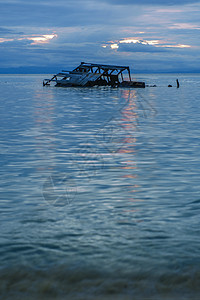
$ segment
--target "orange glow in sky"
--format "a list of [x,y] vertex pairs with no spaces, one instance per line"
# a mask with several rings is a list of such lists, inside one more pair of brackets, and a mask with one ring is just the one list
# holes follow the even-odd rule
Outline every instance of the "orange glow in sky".
[[26,39],[31,40],[33,41],[32,45],[41,44],[47,43],[55,37],[57,37],[57,35],[55,34],[48,34],[50,35],[45,35],[34,37],[29,37]]
[[[137,44],[148,45],[156,47],[169,48],[191,48],[191,46],[190,45],[180,44],[165,44],[165,42],[160,40],[143,40],[136,38],[123,38],[125,39],[107,42],[110,43],[110,48],[115,50],[118,49],[120,44]],[[104,45],[102,47],[106,48],[108,46]]]
[[2,43],[10,41],[16,41],[27,40],[34,41],[30,44],[32,45],[45,44],[51,42],[49,41],[58,36],[56,35],[58,34],[52,33],[54,34],[49,34],[37,36],[36,35],[32,36],[26,36],[19,38],[0,38],[0,43]]

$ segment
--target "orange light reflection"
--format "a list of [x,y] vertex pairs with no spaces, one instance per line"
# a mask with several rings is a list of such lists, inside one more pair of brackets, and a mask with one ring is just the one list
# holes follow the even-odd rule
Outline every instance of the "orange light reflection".
[[[142,201],[137,199],[137,193],[140,185],[134,183],[138,176],[136,172],[138,167],[137,166],[136,156],[137,152],[136,146],[137,140],[137,136],[136,134],[139,130],[138,126],[139,126],[138,118],[139,118],[137,109],[137,95],[135,90],[125,89],[122,92],[121,97],[124,98],[127,104],[124,108],[121,113],[121,117],[120,124],[124,127],[126,134],[123,140],[124,143],[122,148],[117,152],[120,154],[125,155],[125,159],[120,166],[123,171],[121,176],[121,180],[126,180],[126,185],[128,192],[131,196],[131,197],[127,199],[131,209],[124,210],[123,213],[129,213],[129,218],[130,218],[130,213],[134,213],[139,211],[138,207],[136,208],[132,208],[138,201]],[[120,222],[130,222],[130,219],[124,219],[124,220]],[[142,220],[137,220],[133,219],[134,222],[139,222]]]

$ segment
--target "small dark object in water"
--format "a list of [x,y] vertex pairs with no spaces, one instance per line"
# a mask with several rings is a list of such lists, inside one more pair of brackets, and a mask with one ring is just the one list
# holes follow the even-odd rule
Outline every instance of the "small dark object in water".
[[124,81],[118,85],[120,86],[118,87],[128,87],[141,88],[145,88],[145,82],[141,82],[129,81]]
[[172,87],[173,86],[169,84],[168,87]]
[[146,87],[157,87],[157,85],[153,84],[155,85],[146,85]]
[[178,79],[176,79],[177,87],[178,89],[180,85]]

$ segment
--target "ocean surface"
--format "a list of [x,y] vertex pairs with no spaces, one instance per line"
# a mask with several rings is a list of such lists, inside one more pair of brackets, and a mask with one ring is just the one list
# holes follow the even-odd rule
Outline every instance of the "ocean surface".
[[[140,300],[147,299],[200,299],[200,91],[200,75],[190,74],[137,74],[136,79],[145,81],[148,86],[144,89],[111,88],[107,87],[81,88],[57,88],[53,86],[43,87],[42,82],[48,75],[0,75],[0,299],[80,299],[136,299]],[[180,88],[176,89],[176,78],[180,79]]]

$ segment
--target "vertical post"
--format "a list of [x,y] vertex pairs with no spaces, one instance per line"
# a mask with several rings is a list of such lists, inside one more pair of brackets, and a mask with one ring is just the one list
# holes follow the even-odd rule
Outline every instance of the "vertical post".
[[129,80],[130,82],[131,80],[130,68],[128,67]]

